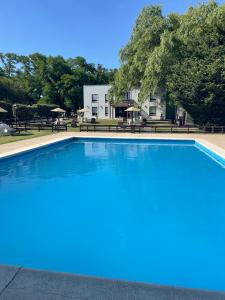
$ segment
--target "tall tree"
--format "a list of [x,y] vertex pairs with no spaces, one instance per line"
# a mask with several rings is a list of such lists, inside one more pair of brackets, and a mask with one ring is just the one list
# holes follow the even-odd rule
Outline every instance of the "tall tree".
[[109,70],[100,65],[90,64],[82,57],[70,58],[66,60],[61,56],[50,56],[48,57],[39,53],[34,53],[28,56],[18,55],[12,53],[6,54],[0,53],[0,99],[5,99],[9,102],[13,103],[17,102],[22,103],[38,103],[55,104],[70,109],[76,109],[82,106],[83,96],[83,85],[88,84],[106,84],[113,80],[115,70]]
[[168,100],[183,106],[191,115],[196,123],[203,124],[210,122],[216,124],[225,124],[225,103],[224,82],[225,66],[224,62],[225,48],[225,5],[219,5],[213,1],[208,2],[210,3],[200,5],[195,8],[191,7],[184,15],[171,14],[163,18],[160,7],[148,7],[144,9],[138,18],[128,45],[122,50],[120,55],[122,63],[121,67],[115,76],[116,80],[112,90],[112,94],[121,96],[127,89],[134,88],[140,88],[141,92],[141,100],[146,99],[150,93],[162,88],[167,91]]

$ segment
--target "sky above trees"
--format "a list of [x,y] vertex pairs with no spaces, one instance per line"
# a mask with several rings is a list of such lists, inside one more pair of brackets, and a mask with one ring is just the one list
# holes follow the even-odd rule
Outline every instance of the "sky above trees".
[[[195,5],[200,1],[190,0],[175,1],[173,0],[150,1],[144,0],[116,0],[112,1],[98,0],[85,0],[81,1],[73,0],[41,0],[37,1],[31,0],[2,0],[0,12],[1,44],[0,52],[13,52],[19,54],[27,55],[31,53],[38,52],[48,55],[62,55],[67,58],[79,56],[83,56],[89,61],[102,64],[106,67],[113,68],[119,66],[118,52],[128,41],[137,17],[143,7],[152,4],[161,4],[163,7],[163,13],[166,14],[173,12],[183,13],[191,5]],[[225,0],[219,0],[218,3],[225,3]]]

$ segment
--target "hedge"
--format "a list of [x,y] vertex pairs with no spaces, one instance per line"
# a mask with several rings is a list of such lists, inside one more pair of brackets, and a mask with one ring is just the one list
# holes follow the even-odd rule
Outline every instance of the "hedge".
[[17,105],[13,105],[13,113],[14,119],[16,119],[18,121],[28,121],[33,119],[37,111],[37,109],[34,105],[32,106],[25,105],[21,104],[15,104]]
[[0,100],[0,105],[3,109],[7,110],[7,113],[1,113],[0,116],[0,120],[9,119],[15,118],[18,121],[29,121],[33,119],[34,119],[34,117],[42,118],[46,118],[46,119],[52,116],[52,114],[51,110],[56,108],[58,107],[57,105],[45,104],[36,104],[31,106],[22,104],[15,104],[13,105],[3,100],[1,102]]
[[13,116],[12,108],[12,104],[8,103],[6,103],[8,102],[4,100],[0,100],[0,107],[6,110],[8,112],[6,113],[0,113],[0,120],[11,119]]
[[51,110],[57,108],[57,105],[45,104],[37,104],[33,106],[37,107],[36,108],[36,113],[38,117],[43,118],[48,118],[52,116],[52,114]]

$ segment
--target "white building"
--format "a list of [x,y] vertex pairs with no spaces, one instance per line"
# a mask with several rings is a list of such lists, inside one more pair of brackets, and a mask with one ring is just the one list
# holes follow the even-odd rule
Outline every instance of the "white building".
[[100,119],[121,118],[128,116],[125,111],[129,106],[138,105],[140,109],[141,109],[140,114],[144,117],[149,118],[153,120],[165,119],[166,113],[166,106],[162,99],[162,95],[158,95],[152,96],[142,104],[138,104],[139,90],[133,90],[125,94],[122,102],[115,104],[110,104],[109,99],[109,91],[111,87],[110,85],[84,85],[83,89],[84,105],[85,110],[84,117],[86,118],[90,118],[94,116]]

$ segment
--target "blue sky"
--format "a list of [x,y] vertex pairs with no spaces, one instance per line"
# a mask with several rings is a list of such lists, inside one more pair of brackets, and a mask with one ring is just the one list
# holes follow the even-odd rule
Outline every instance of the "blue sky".
[[[34,52],[40,52],[47,55],[62,55],[66,57],[84,56],[88,62],[100,63],[107,67],[118,67],[119,63],[118,56],[119,49],[128,41],[137,16],[143,7],[150,4],[158,4],[162,5],[164,14],[171,12],[177,12],[182,13],[191,5],[195,5],[200,1],[188,0],[162,0],[160,1],[132,0],[29,0],[1,0],[0,17],[1,38],[0,39],[0,52],[14,52],[20,54],[30,54]],[[224,3],[225,0],[220,0],[219,3]]]

